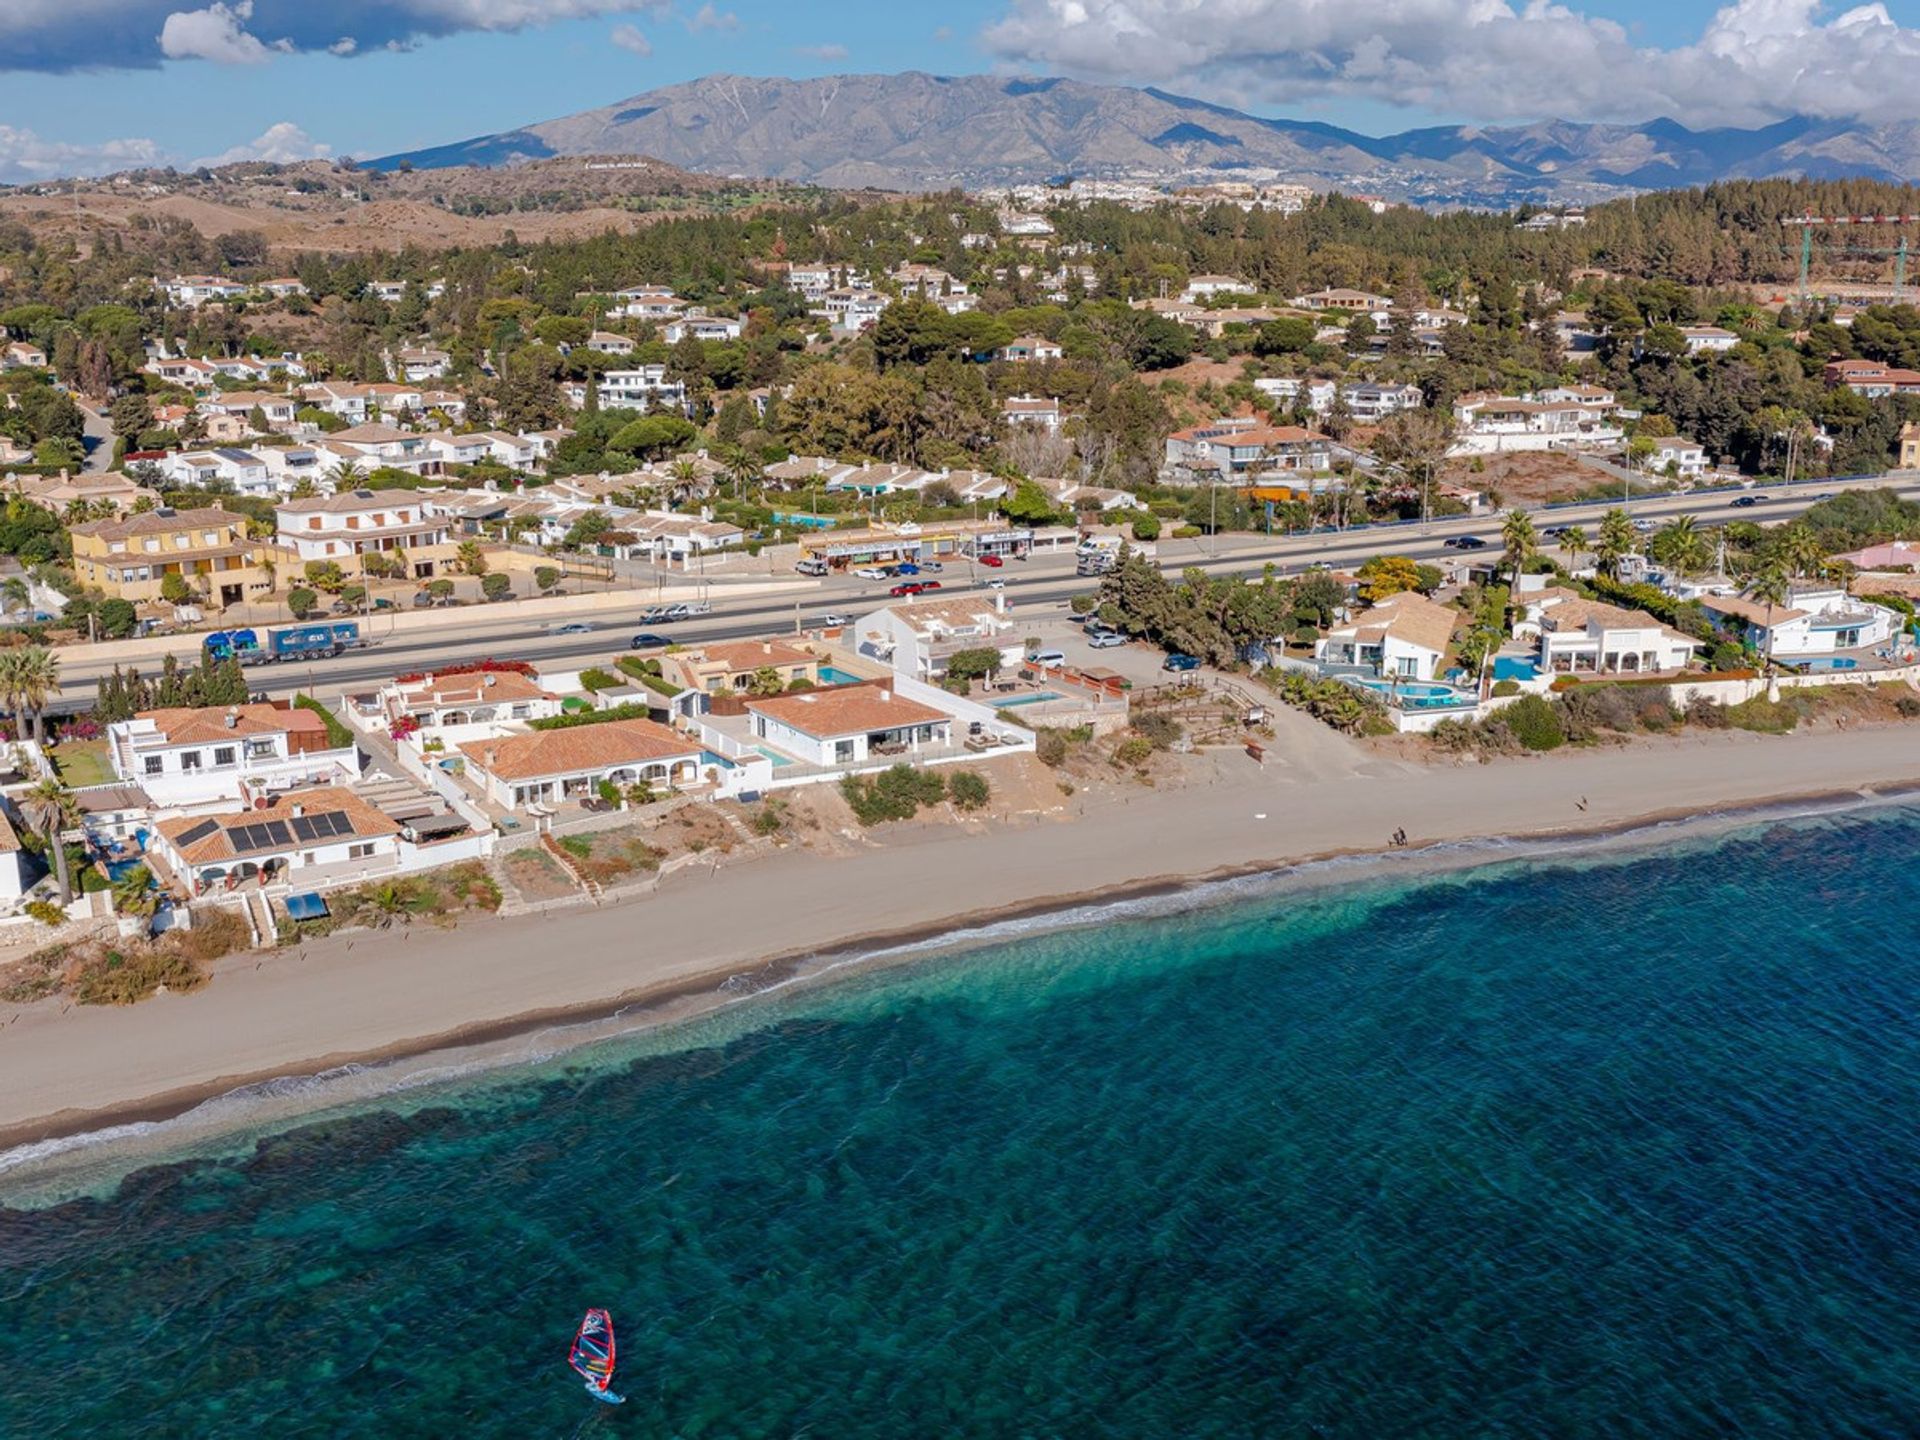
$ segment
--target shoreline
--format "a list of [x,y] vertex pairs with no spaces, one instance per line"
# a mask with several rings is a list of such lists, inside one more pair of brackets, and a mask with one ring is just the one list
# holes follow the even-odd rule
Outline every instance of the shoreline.
[[[779,988],[821,979],[849,961],[903,962],[995,942],[985,929],[1158,899],[1177,899],[1239,880],[1274,878],[1345,861],[1373,861],[1375,879],[1389,861],[1405,863],[1409,878],[1523,859],[1503,846],[1602,844],[1675,827],[1705,833],[1744,828],[1777,811],[1790,818],[1920,801],[1920,773],[1900,779],[1743,795],[1712,806],[1679,805],[1596,818],[1592,822],[1507,830],[1468,830],[1399,850],[1377,845],[1348,845],[1220,865],[1201,870],[1132,876],[1118,882],[919,918],[812,946],[795,946],[753,963],[723,959],[605,996],[528,1009],[408,1035],[376,1046],[324,1051],[258,1068],[202,1076],[184,1084],[97,1106],[74,1106],[0,1123],[0,1153],[47,1144],[71,1154],[68,1142],[176,1120],[206,1104],[278,1082],[316,1080],[350,1070],[363,1072],[561,1031],[622,1022],[632,1031],[659,1029],[711,1015]],[[103,1013],[142,1017],[192,1005],[208,992],[203,991]],[[455,942],[480,930],[539,923],[548,917],[533,916],[504,922],[478,918],[462,929],[429,933]],[[775,855],[694,884],[740,884],[762,867],[798,856]],[[573,915],[644,918],[649,898],[583,910]],[[344,936],[346,951],[363,942],[405,944],[415,932],[356,931]],[[990,834],[939,837],[981,847],[1000,837]],[[580,1036],[549,1054],[593,1045],[601,1036]],[[212,985],[233,981],[232,961],[217,966]],[[269,952],[252,966],[255,973],[286,952]],[[857,868],[867,855],[828,863]],[[5,1044],[0,1040],[0,1079],[5,1075]],[[1078,827],[1052,827],[1069,840]],[[17,1168],[28,1172],[38,1161],[28,1158]],[[525,1058],[484,1068],[510,1068]]]

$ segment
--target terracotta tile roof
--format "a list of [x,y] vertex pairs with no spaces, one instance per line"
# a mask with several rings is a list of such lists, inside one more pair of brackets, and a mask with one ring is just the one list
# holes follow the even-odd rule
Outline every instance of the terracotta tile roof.
[[[325,844],[400,834],[400,826],[344,787],[326,787],[290,793],[263,807],[236,814],[215,816],[184,816],[157,822],[159,831],[188,866],[285,854]],[[296,821],[331,815],[343,816],[347,829],[323,822],[325,828],[303,836]]]
[[725,665],[730,671],[749,671],[765,666],[788,666],[813,663],[816,658],[811,652],[782,640],[749,640],[705,643],[679,658],[698,664],[703,661]]
[[1361,638],[1375,638],[1389,634],[1402,641],[1442,654],[1449,646],[1454,629],[1465,618],[1459,610],[1432,601],[1413,592],[1404,592],[1387,598],[1331,634],[1342,634],[1350,630],[1375,633]]
[[514,671],[491,671],[440,676],[430,675],[418,685],[402,687],[403,703],[412,708],[431,708],[458,704],[499,703],[551,697],[550,693],[532,678]]
[[352,491],[298,500],[283,501],[275,507],[280,512],[296,514],[341,513],[360,513],[383,510],[419,509],[422,503],[419,497],[403,492]]
[[624,720],[545,731],[469,743],[457,748],[477,768],[505,781],[576,774],[655,761],[698,757],[700,744],[650,720]]
[[170,534],[183,530],[212,526],[239,528],[244,525],[244,517],[234,512],[214,507],[203,507],[169,512],[163,508],[121,518],[96,521],[71,528],[71,534],[111,540]]
[[841,687],[746,702],[748,709],[816,739],[946,721],[952,718],[946,712],[900,697],[885,686],[860,686]]
[[325,734],[325,721],[317,714],[300,706],[282,709],[263,702],[229,707],[170,707],[140,713],[134,718],[151,721],[157,731],[173,744],[205,743],[225,738],[285,733]]

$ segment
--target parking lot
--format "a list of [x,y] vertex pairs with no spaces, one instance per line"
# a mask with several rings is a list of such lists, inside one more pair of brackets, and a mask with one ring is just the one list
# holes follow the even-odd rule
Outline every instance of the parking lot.
[[1029,624],[1023,614],[1024,635],[1040,637],[1040,650],[1057,649],[1063,653],[1069,666],[1082,670],[1110,670],[1126,678],[1138,689],[1176,678],[1162,668],[1166,653],[1157,646],[1136,640],[1117,646],[1097,648],[1090,644],[1081,626],[1068,618],[1055,618]]

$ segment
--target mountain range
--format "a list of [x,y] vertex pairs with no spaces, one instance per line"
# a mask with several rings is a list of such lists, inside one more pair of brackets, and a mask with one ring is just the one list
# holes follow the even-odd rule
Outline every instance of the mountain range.
[[1425,204],[1567,203],[1733,178],[1858,176],[1890,181],[1920,180],[1920,125],[1791,118],[1763,128],[1695,131],[1667,118],[1636,125],[1552,121],[1513,127],[1436,126],[1378,138],[1316,122],[1265,118],[1168,92],[1074,81],[909,73],[793,79],[715,75],[654,90],[605,107],[451,144],[365,162],[374,169],[492,166],[571,155],[643,155],[704,173],[784,179],[840,189],[934,190],[1016,184],[1069,176],[1174,181],[1267,178],[1366,191]]

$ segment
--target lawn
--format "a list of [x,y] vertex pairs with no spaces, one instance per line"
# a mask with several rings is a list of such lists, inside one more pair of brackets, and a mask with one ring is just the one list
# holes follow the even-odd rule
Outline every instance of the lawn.
[[50,756],[64,783],[75,789],[114,783],[115,779],[108,757],[108,745],[105,739],[80,742],[70,741],[59,744],[50,751]]

